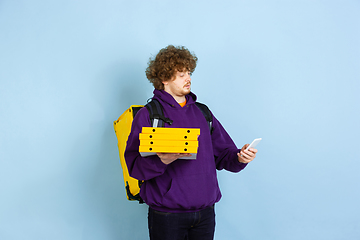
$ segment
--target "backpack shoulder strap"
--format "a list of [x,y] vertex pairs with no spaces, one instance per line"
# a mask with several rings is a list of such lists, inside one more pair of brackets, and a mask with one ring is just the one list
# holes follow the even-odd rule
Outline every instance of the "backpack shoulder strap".
[[[167,122],[170,126],[173,122],[174,121],[170,119],[165,117],[163,111],[162,105],[160,104],[158,100],[154,99],[153,99],[145,105],[149,112],[152,127],[164,127]],[[200,110],[203,114],[207,122],[210,130],[211,135],[213,131],[212,122],[213,124],[213,118],[211,113],[209,109],[205,104],[197,102],[195,102],[196,105]]]
[[211,113],[209,109],[205,104],[197,102],[195,102],[196,106],[200,109],[203,114],[205,118],[208,123],[209,128],[210,130],[211,135],[213,131],[212,122],[213,124],[213,118]]
[[153,99],[144,106],[148,109],[152,126],[153,127],[164,127],[165,125],[165,123],[168,123],[170,125],[174,122],[170,119],[165,117],[163,112],[163,108],[159,101],[155,99]]
[[132,107],[133,118],[134,120],[135,116],[137,113],[143,106],[134,106],[135,107]]

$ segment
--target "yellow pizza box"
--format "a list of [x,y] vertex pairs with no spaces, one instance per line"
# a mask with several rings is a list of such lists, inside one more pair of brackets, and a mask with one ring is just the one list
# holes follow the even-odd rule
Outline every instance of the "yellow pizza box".
[[158,127],[143,127],[142,129],[142,133],[163,134],[179,134],[196,135],[200,135],[200,128],[176,128]]
[[176,147],[158,146],[139,146],[139,152],[142,153],[197,153],[197,147]]
[[198,135],[177,134],[160,134],[144,133],[140,133],[139,135],[139,139],[141,140],[145,139],[158,140],[169,140],[179,141],[183,140],[192,141],[197,141],[198,137]]
[[155,140],[143,139],[141,140],[140,141],[140,146],[168,146],[181,147],[185,146],[194,147],[198,147],[198,141],[185,141],[187,140],[182,141],[178,141],[160,140]]

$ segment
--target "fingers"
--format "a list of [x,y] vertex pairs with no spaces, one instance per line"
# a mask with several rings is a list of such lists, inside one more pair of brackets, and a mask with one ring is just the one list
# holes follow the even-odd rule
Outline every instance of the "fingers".
[[174,160],[178,158],[179,154],[175,153],[157,153],[157,155],[158,155],[160,159],[165,160]]
[[254,153],[255,154],[259,151],[257,149],[251,148],[247,151]]
[[253,156],[251,156],[251,155],[241,151],[242,152],[238,153],[238,157],[239,156],[244,160],[251,160],[255,157]]
[[158,156],[160,157],[160,156],[164,158],[177,158],[187,156],[191,156],[191,154],[187,153],[157,153]]
[[256,156],[257,150],[252,148],[248,149],[250,150],[245,150],[247,146],[245,146],[250,144],[246,144],[238,154],[237,153],[239,161],[243,163],[248,163],[252,161]]
[[250,163],[253,159],[252,158],[248,158],[243,155],[242,156],[239,152],[238,154],[238,161],[242,163]]
[[241,149],[240,154],[246,158],[254,158],[257,152],[257,150],[252,148],[248,149],[250,150],[242,150]]
[[242,148],[241,150],[243,151],[251,144],[245,144]]
[[174,161],[180,158],[185,157],[189,157],[192,155],[188,153],[157,153],[158,156],[163,163],[168,164],[169,164]]

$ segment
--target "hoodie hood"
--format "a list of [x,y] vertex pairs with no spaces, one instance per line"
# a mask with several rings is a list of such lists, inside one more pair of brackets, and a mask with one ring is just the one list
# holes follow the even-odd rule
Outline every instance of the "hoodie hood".
[[[153,91],[154,95],[153,99],[156,99],[171,106],[172,107],[177,108],[181,108],[181,107],[176,101],[173,97],[172,95],[163,90],[158,90],[156,89]],[[187,105],[195,103],[197,99],[196,95],[194,93],[190,92],[189,94],[184,97],[186,97]]]

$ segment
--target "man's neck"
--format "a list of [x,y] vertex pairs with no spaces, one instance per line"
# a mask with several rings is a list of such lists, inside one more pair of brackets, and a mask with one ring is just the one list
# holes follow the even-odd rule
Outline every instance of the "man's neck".
[[184,96],[173,96],[172,94],[173,98],[178,102],[176,103],[182,103],[186,101],[186,97]]
[[177,103],[182,103],[186,101],[186,95],[179,96],[177,95],[172,94],[172,93],[165,90],[165,92],[169,93],[175,100]]

